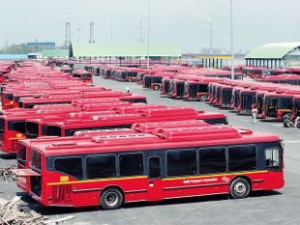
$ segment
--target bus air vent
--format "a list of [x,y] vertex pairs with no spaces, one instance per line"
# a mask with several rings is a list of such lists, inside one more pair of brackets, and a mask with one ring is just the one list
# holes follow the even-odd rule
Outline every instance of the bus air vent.
[[174,128],[158,129],[152,132],[155,134],[160,137],[171,141],[202,141],[231,139],[235,139],[240,138],[242,137],[240,133],[235,129],[228,126],[222,125],[220,125],[216,126],[195,127],[185,128]]

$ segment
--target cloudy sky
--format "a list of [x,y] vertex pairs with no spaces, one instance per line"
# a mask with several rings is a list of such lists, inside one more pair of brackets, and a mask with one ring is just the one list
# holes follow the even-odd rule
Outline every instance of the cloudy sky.
[[[8,44],[32,41],[56,41],[58,45],[64,43],[65,33],[65,22],[71,22],[72,42],[88,42],[89,36],[89,24],[92,20],[95,24],[95,36],[96,42],[122,42],[140,42],[142,32],[142,39],[147,40],[147,0],[37,0],[0,0],[0,47]],[[150,41],[158,43],[176,43],[186,52],[195,52],[201,48],[209,46],[210,19],[213,25],[213,46],[220,48],[230,48],[229,28],[230,0],[150,0]],[[249,50],[266,43],[275,42],[300,41],[300,0],[233,0],[234,36],[234,51]]]

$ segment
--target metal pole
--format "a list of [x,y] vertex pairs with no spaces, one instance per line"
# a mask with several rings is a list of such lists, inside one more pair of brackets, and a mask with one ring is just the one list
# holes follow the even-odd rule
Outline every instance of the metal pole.
[[147,34],[148,32],[147,37],[148,35],[147,40],[147,68],[149,71],[150,67],[150,0],[148,0],[148,19],[147,23],[148,23],[147,27],[148,25],[147,29],[147,31],[148,29]]
[[111,12],[110,19],[110,41],[113,42],[113,12]]
[[213,58],[213,38],[212,40],[213,34],[213,24],[211,20],[210,23],[210,59],[212,62]]
[[233,37],[233,13],[232,6],[233,2],[234,1],[230,0],[230,40],[231,56],[231,79],[234,79],[234,57],[233,42],[234,44]]

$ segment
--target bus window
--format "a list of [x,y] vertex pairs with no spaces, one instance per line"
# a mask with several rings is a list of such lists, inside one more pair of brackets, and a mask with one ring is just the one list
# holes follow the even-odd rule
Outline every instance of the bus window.
[[280,167],[280,158],[279,154],[280,156],[279,149],[277,148],[269,148],[265,150],[266,163],[266,167],[270,169],[279,169]]
[[52,126],[43,126],[43,135],[52,136],[62,136],[61,128],[60,127]]
[[23,165],[27,164],[26,163],[26,146],[25,146],[21,144],[20,143],[20,147],[18,151],[17,156],[18,163],[22,164]]
[[10,130],[17,131],[23,133],[25,133],[25,121],[9,121],[8,124],[8,129]]
[[226,162],[225,149],[223,148],[217,148],[213,149],[203,149],[199,151],[200,167],[200,174],[217,173],[226,171]]
[[292,109],[292,105],[293,105],[292,101],[292,97],[288,98],[283,98],[285,97],[281,98],[280,105],[279,109]]
[[31,156],[30,158],[31,166],[35,169],[39,171],[41,170],[41,161],[42,163],[41,159],[42,159],[41,153],[33,150],[32,152],[31,150]]
[[4,119],[0,119],[0,134],[3,134],[5,130],[5,123]]
[[160,169],[160,157],[156,156],[157,157],[153,157],[149,158],[149,177],[152,178],[159,178],[161,176]]
[[228,149],[229,153],[229,170],[232,171],[243,171],[256,169],[256,150],[254,146],[234,146],[236,147],[231,147]]
[[95,155],[93,156],[88,156],[86,160],[86,168],[87,178],[89,179],[98,178],[115,177],[116,175],[116,157],[112,155]]
[[82,161],[81,157],[66,157],[62,158],[56,158],[54,161],[54,168],[55,170],[79,179],[82,179],[83,177]]
[[210,119],[203,119],[203,121],[211,125],[218,124],[223,124],[228,125],[228,123],[227,118],[212,118]]
[[26,136],[30,138],[37,138],[39,134],[38,129],[38,124],[36,123],[31,122],[27,122],[26,125]]
[[180,151],[169,151],[167,154],[167,165],[168,175],[171,176],[193,175],[197,173],[196,154],[196,150],[184,150]]
[[142,175],[143,173],[144,168],[143,163],[143,155],[142,153],[139,153],[135,154],[123,154],[119,156],[120,172],[120,176],[131,176]]

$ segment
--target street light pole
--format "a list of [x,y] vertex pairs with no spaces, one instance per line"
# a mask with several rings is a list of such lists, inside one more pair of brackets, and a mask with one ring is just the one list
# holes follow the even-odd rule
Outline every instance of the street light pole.
[[231,56],[231,79],[234,79],[234,58],[233,41],[234,43],[233,38],[233,12],[232,8],[233,0],[230,0],[230,40]]
[[213,24],[211,20],[210,23],[210,55],[212,61],[213,51]]
[[147,70],[151,69],[150,68],[150,0],[148,0],[148,14],[147,12],[148,16],[147,25],[148,26],[147,29]]

